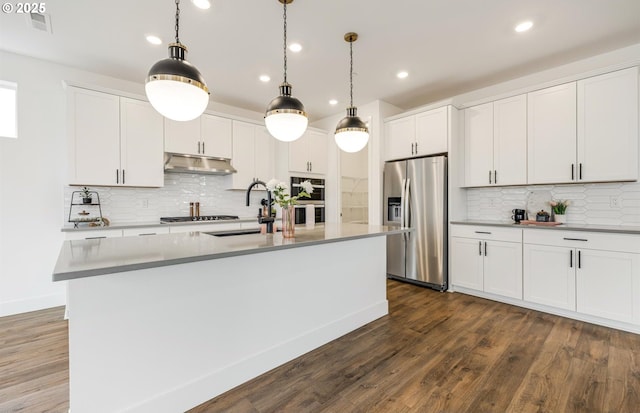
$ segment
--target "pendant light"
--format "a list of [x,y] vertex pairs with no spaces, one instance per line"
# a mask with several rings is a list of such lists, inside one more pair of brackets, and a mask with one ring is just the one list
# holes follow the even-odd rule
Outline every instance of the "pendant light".
[[360,151],[367,145],[369,137],[369,132],[367,126],[357,115],[357,109],[353,104],[353,44],[358,38],[357,33],[350,32],[345,34],[344,38],[350,45],[350,105],[347,109],[347,116],[338,122],[335,133],[335,139],[336,143],[341,150],[351,153]]
[[308,124],[307,114],[302,103],[297,99],[291,96],[292,87],[287,81],[287,4],[293,3],[293,0],[277,0],[283,4],[284,10],[283,16],[284,20],[284,81],[279,87],[280,95],[272,100],[267,107],[265,114],[265,124],[270,134],[275,138],[281,141],[288,142],[296,140],[304,134]]
[[151,68],[146,79],[145,89],[147,97],[154,108],[161,114],[167,118],[178,121],[188,121],[199,117],[207,107],[209,100],[209,92],[203,77],[196,67],[185,60],[187,49],[179,40],[179,18],[180,10],[179,5],[180,1],[176,0],[175,29],[175,43],[169,44],[169,58],[158,61]]

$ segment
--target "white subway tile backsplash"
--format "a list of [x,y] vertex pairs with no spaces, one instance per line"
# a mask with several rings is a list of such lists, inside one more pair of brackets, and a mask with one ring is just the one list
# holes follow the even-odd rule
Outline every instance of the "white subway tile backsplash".
[[[552,199],[561,200],[570,200],[571,203],[567,210],[567,223],[574,223],[608,225],[640,225],[640,183],[636,182],[627,183],[577,184],[509,187],[474,188],[467,189],[467,209],[468,219],[476,220],[502,221],[511,219],[511,210],[517,208],[526,208],[531,196],[540,198],[544,198],[545,202]],[[612,202],[612,198],[617,198],[617,206]],[[545,210],[551,211],[547,204]],[[537,205],[541,205],[540,199]]]
[[[159,217],[170,216],[189,216],[189,202],[200,202],[200,215],[222,214],[235,215],[243,217],[256,216],[262,198],[266,197],[266,191],[253,190],[251,196],[251,207],[246,207],[246,192],[226,189],[226,176],[170,173],[165,175],[165,186],[161,188],[90,187],[90,190],[99,192],[103,216],[108,218],[112,223],[130,223],[159,221]],[[67,222],[72,193],[80,188],[67,186],[64,190],[64,222]]]

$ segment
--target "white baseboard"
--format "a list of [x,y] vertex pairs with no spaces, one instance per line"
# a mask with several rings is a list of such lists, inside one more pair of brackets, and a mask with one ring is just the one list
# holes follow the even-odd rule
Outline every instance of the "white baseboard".
[[66,301],[66,294],[62,293],[60,294],[56,294],[26,298],[24,299],[0,302],[0,317],[40,310],[60,306],[65,305]]

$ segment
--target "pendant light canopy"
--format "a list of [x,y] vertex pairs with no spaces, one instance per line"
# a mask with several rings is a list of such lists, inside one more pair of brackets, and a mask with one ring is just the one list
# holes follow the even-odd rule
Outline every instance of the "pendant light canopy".
[[154,108],[161,114],[170,119],[178,121],[188,121],[199,117],[207,107],[209,100],[209,92],[204,79],[196,67],[185,60],[187,49],[179,40],[179,0],[176,0],[175,29],[175,43],[169,44],[169,58],[158,61],[151,68],[146,79],[145,89],[147,97]]
[[357,33],[350,32],[345,34],[344,38],[350,45],[350,105],[347,109],[347,116],[338,122],[335,133],[335,139],[336,143],[341,150],[351,153],[360,151],[367,145],[369,137],[369,132],[366,125],[357,115],[357,109],[353,104],[353,44],[358,38]]
[[302,103],[297,99],[291,96],[292,87],[287,81],[287,4],[293,3],[293,0],[278,0],[284,7],[283,17],[284,21],[284,81],[279,87],[280,95],[271,101],[268,106],[265,113],[265,124],[270,134],[277,139],[286,142],[294,141],[303,135],[306,130],[308,123],[307,114]]

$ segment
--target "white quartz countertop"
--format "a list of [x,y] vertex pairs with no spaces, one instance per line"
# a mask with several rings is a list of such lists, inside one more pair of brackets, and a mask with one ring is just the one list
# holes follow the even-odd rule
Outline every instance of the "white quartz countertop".
[[144,237],[105,238],[64,241],[53,274],[53,281],[60,281],[149,268],[273,251],[281,249],[304,247],[327,243],[344,241],[377,236],[384,236],[406,232],[412,230],[392,227],[358,224],[326,224],[310,230],[303,226],[296,227],[295,238],[290,239],[284,238],[281,233],[273,234],[253,234],[219,237],[200,232],[155,235]]
[[451,221],[451,224],[460,225],[470,225],[489,226],[504,227],[533,229],[552,230],[587,231],[592,232],[624,233],[625,234],[640,234],[640,226],[626,226],[604,225],[580,224],[562,224],[554,226],[547,226],[531,224],[516,224],[511,221],[486,221],[464,220],[462,221]]

